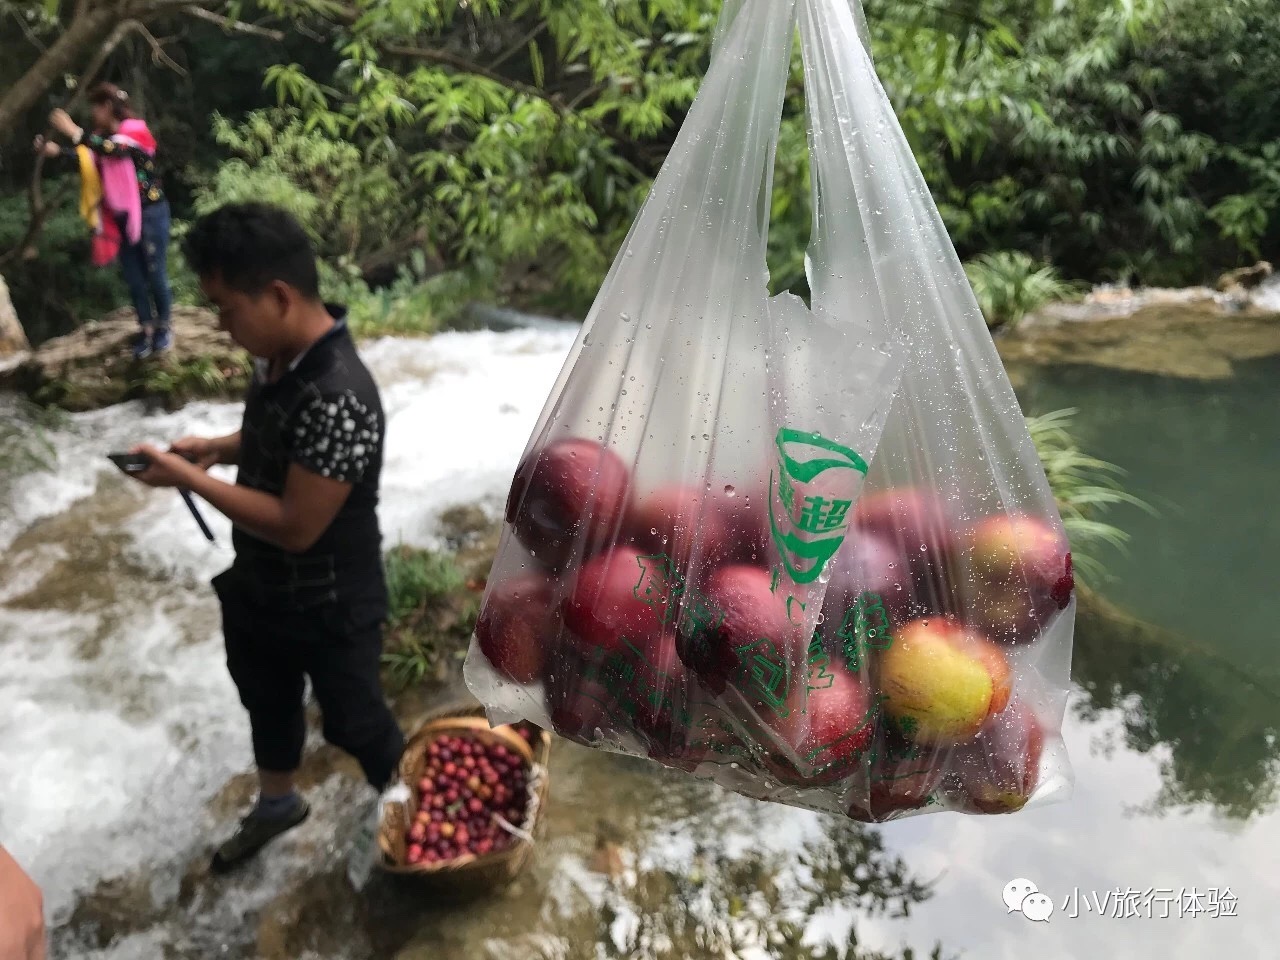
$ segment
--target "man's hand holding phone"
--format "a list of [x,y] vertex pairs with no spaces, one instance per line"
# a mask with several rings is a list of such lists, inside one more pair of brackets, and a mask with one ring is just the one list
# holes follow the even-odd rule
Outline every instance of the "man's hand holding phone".
[[213,438],[189,436],[180,439],[171,444],[170,451],[183,457],[206,471],[213,466],[223,462],[222,457],[226,438]]

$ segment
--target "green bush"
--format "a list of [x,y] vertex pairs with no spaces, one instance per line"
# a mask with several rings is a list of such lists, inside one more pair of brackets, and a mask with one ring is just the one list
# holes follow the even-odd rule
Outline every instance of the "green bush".
[[979,305],[989,327],[994,328],[1014,322],[1048,302],[1067,298],[1076,292],[1076,287],[1060,278],[1053,266],[1038,263],[1029,255],[1016,251],[1002,251],[982,255],[964,266]]
[[49,437],[49,432],[64,424],[64,415],[55,408],[44,408],[21,397],[13,396],[0,398],[0,494],[5,494],[14,480],[23,475],[37,471],[50,471],[56,466],[57,458],[56,451]]
[[1124,531],[1099,518],[1114,506],[1125,502],[1150,512],[1152,508],[1144,501],[1124,491],[1120,480],[1124,472],[1121,468],[1083,453],[1070,433],[1070,425],[1076,411],[1068,408],[1025,419],[1056,500],[1071,544],[1073,564],[1081,582],[1094,585],[1106,578],[1105,566],[1095,553],[1102,545],[1124,550],[1129,539]]
[[[33,344],[67,333],[86,320],[95,319],[131,301],[117,263],[95,268],[90,259],[91,234],[71,200],[53,209],[37,242],[37,259],[12,261],[3,271],[17,315]],[[25,192],[0,197],[0,254],[16,247],[25,235],[29,221],[28,201]],[[46,183],[45,190],[52,203],[62,179]]]
[[389,598],[388,639],[382,661],[390,682],[394,687],[405,688],[437,674],[446,668],[451,657],[461,656],[470,638],[479,610],[479,595],[468,589],[465,576],[452,555],[400,546],[389,552],[384,560]]
[[439,605],[463,585],[463,575],[450,556],[429,551],[400,546],[389,552],[384,560],[389,600],[389,621],[393,627],[406,621],[412,616],[425,608]]

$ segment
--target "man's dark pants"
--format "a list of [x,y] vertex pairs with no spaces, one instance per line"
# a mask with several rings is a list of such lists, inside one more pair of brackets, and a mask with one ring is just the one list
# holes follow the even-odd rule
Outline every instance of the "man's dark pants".
[[255,761],[260,770],[289,773],[300,766],[305,740],[304,675],[309,677],[322,714],[324,739],[357,758],[370,784],[381,790],[392,780],[404,746],[403,734],[383,698],[379,677],[386,599],[380,583],[353,594],[356,599],[332,599],[302,608],[271,601],[233,568],[213,580],[221,604],[228,668],[250,717]]

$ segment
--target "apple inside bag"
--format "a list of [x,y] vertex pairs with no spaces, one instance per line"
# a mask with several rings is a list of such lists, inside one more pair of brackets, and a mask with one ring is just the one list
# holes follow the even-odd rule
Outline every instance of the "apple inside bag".
[[[1068,689],[1074,606],[1070,554],[1063,526],[1011,388],[936,209],[859,36],[856,6],[845,0],[736,0],[723,10],[710,71],[597,297],[512,477],[501,537],[464,673],[493,723],[526,719],[586,745],[643,757],[753,797],[876,822],[945,809],[975,814],[1006,813],[1066,796],[1072,779],[1059,733]],[[771,297],[765,256],[774,153],[798,28],[806,88],[814,219],[806,261],[809,303],[789,293]]]

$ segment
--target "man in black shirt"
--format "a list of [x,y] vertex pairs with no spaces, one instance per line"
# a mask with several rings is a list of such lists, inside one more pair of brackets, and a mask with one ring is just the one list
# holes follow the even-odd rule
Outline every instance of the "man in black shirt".
[[[183,438],[167,452],[143,446],[153,465],[138,478],[154,486],[177,486],[193,491],[233,520],[235,562],[212,582],[221,602],[228,666],[249,716],[260,785],[258,804],[214,857],[214,868],[223,870],[249,857],[271,839],[305,819],[309,810],[292,783],[305,744],[304,675],[309,677],[323,715],[325,739],[357,757],[370,784],[382,790],[392,779],[405,742],[381,692],[378,670],[387,600],[376,511],[385,426],[377,387],[358,355],[340,309],[326,306],[319,298],[315,256],[305,232],[289,214],[261,203],[226,206],[196,221],[185,241],[186,254],[228,333],[258,360],[239,433],[219,438]],[[230,485],[205,473],[214,463],[238,464],[237,484]]]

